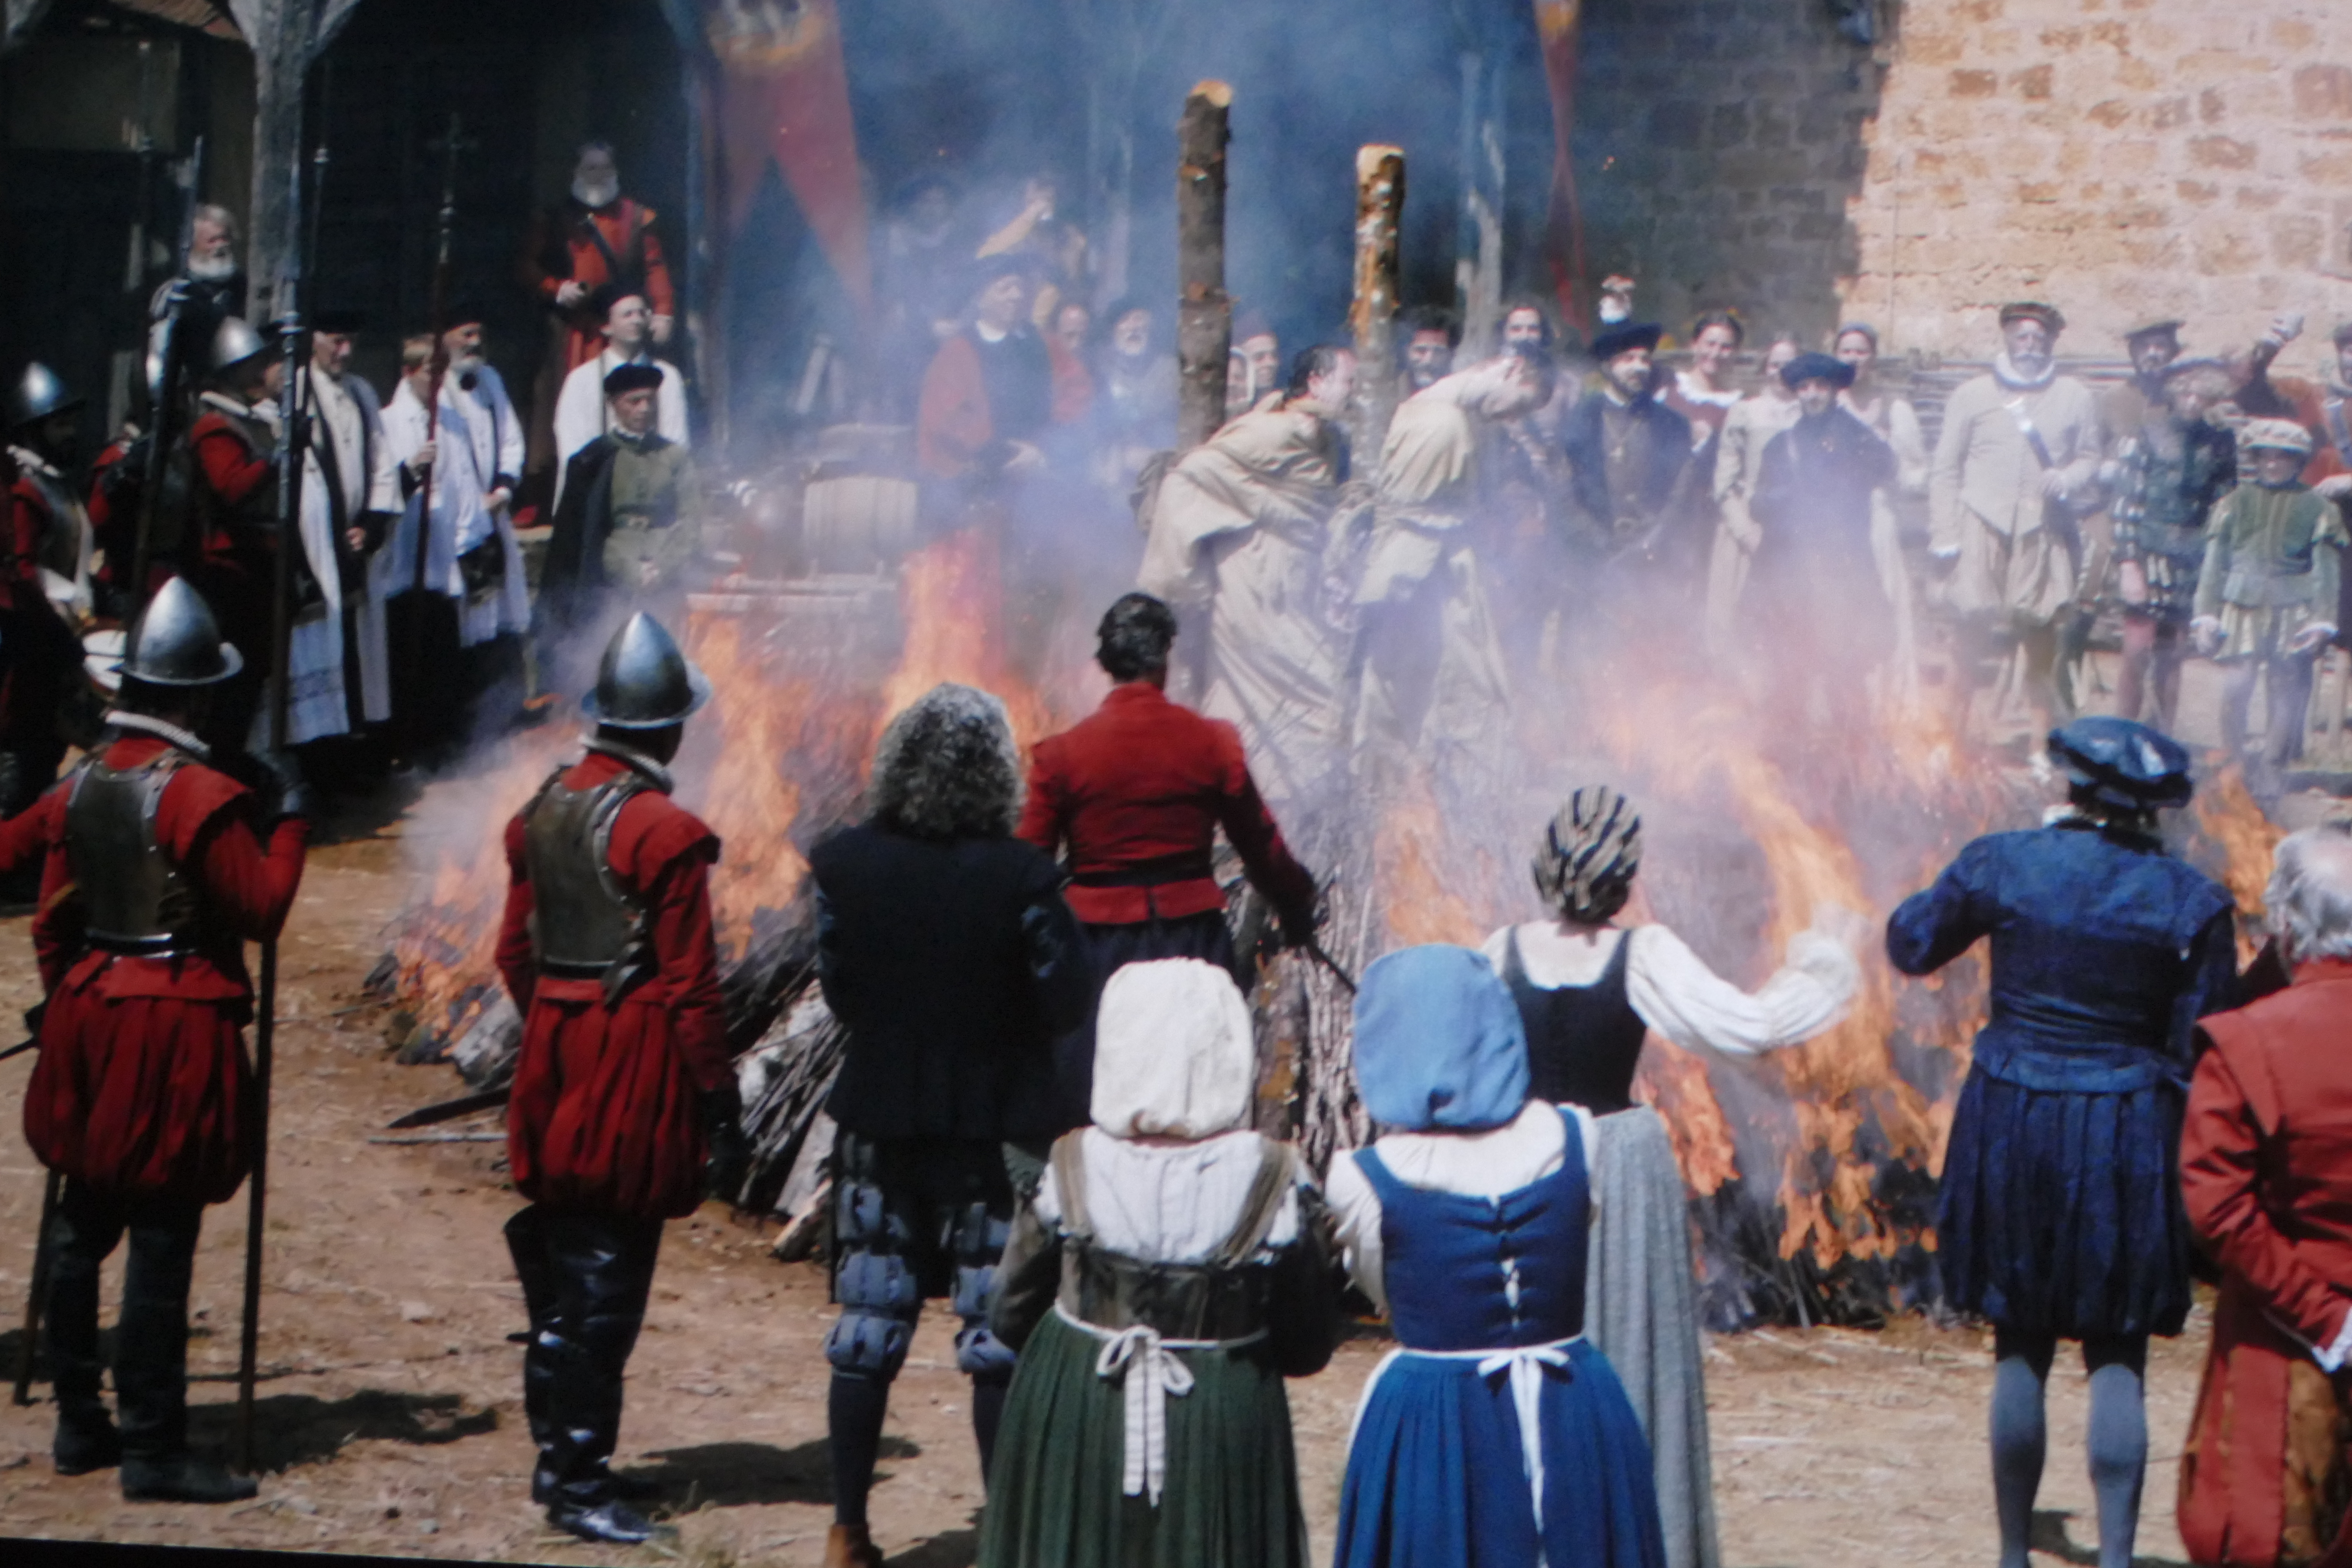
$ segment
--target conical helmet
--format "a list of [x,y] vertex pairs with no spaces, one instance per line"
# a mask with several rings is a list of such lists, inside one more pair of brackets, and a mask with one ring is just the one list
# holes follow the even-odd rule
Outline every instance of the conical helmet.
[[36,361],[27,364],[7,393],[5,414],[8,427],[13,431],[79,408],[84,400],[71,395],[63,382],[46,365]]
[[226,679],[241,670],[243,660],[237,648],[223,641],[216,619],[207,603],[184,579],[169,579],[150,600],[131,630],[119,673],[152,685],[190,687],[211,684]]
[[663,626],[647,613],[636,612],[613,638],[603,654],[595,689],[583,702],[583,710],[601,724],[623,729],[658,729],[678,724],[706,703],[711,689],[704,673],[687,659]]
[[208,350],[207,366],[212,374],[220,374],[268,351],[269,346],[254,327],[242,318],[231,316],[223,319],[215,331]]

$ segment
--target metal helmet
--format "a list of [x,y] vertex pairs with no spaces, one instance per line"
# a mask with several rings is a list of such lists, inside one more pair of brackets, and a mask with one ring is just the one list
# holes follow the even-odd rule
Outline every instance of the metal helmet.
[[602,658],[595,689],[583,700],[583,710],[602,725],[625,729],[661,729],[678,724],[704,705],[711,691],[705,674],[684,657],[674,639],[656,619],[641,611],[634,614],[609,643]]
[[269,345],[254,327],[242,318],[229,315],[222,320],[208,348],[207,369],[215,375],[222,374],[268,351]]
[[64,383],[44,363],[30,362],[6,394],[5,418],[10,430],[18,429],[79,408],[85,400],[71,395]]
[[213,684],[234,677],[244,665],[238,648],[223,641],[217,622],[206,601],[184,580],[174,576],[157,590],[131,629],[119,674],[152,685],[188,687]]

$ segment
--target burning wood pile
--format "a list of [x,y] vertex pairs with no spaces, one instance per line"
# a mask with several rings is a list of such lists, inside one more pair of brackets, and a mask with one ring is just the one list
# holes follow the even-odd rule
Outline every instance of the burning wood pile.
[[[1302,858],[1328,880],[1324,949],[1349,974],[1392,947],[1435,940],[1476,945],[1497,925],[1542,915],[1525,879],[1528,848],[1569,787],[1605,780],[1630,793],[1645,816],[1646,859],[1633,917],[1665,921],[1726,978],[1753,986],[1777,967],[1790,938],[1836,908],[1862,916],[1864,987],[1847,1016],[1821,1038],[1752,1062],[1699,1058],[1652,1037],[1638,1089],[1665,1115],[1691,1199],[1706,1310],[1719,1327],[1760,1321],[1864,1322],[1937,1300],[1933,1201],[1953,1107],[1985,1005],[1982,965],[1968,959],[1927,983],[1898,982],[1874,950],[1876,922],[1977,833],[2032,824],[2053,795],[2030,769],[1968,752],[1917,703],[1885,704],[1876,730],[1833,749],[1767,733],[1736,692],[1666,677],[1613,689],[1549,671],[1570,700],[1522,716],[1510,765],[1470,791],[1422,759],[1357,762],[1339,800],[1286,826]],[[1004,696],[1024,745],[1089,712],[1103,688],[1075,633],[1048,646],[1042,685],[1013,679],[974,604],[996,591],[985,562],[952,539],[910,556],[898,576],[734,584],[697,601],[687,643],[716,689],[677,765],[682,800],[713,824],[725,847],[712,886],[727,1011],[758,1161],[738,1203],[788,1222],[782,1251],[804,1249],[822,1217],[830,1127],[819,1110],[842,1056],[843,1036],[814,986],[814,930],[803,852],[816,836],[856,813],[874,742],[888,717],[940,679],[980,684]],[[509,1078],[521,1025],[491,962],[507,875],[498,833],[574,742],[553,727],[515,739],[471,776],[441,784],[409,836],[418,889],[375,982],[415,1020],[407,1058],[451,1061],[476,1089]],[[1297,1136],[1317,1169],[1371,1134],[1349,1068],[1349,985],[1333,967],[1259,942],[1265,913],[1245,894],[1234,902],[1240,950],[1258,952],[1260,1127]],[[2227,774],[2181,825],[2190,852],[2256,911],[2275,829]]]

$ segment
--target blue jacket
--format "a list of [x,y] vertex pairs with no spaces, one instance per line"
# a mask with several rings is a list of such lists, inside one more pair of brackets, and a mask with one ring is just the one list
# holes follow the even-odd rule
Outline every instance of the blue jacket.
[[2185,1088],[2191,1067],[2195,1019],[2232,1005],[2235,982],[2233,906],[2227,890],[2146,837],[2071,820],[2046,828],[1986,836],[1969,844],[1930,888],[1904,901],[1888,922],[1888,957],[1902,973],[1922,976],[1954,960],[1981,937],[1990,938],[1990,1015],[1975,1045],[1975,1067],[1991,1076],[2037,1089],[2122,1093],[2168,1079]]

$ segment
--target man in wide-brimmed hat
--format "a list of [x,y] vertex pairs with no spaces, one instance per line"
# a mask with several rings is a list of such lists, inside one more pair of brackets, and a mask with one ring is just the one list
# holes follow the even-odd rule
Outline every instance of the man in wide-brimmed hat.
[[[1993,727],[2003,737],[2038,733],[2068,707],[2055,682],[2059,624],[2075,595],[2079,558],[2078,515],[2096,505],[2095,477],[2103,448],[2095,400],[2080,380],[2058,373],[2053,348],[2065,321],[2051,305],[2025,300],[2003,307],[1999,315],[2003,345],[1988,372],[1961,385],[1949,400],[1930,474],[1931,550],[1950,572],[1946,600],[1962,622],[1957,695],[1963,702],[1990,685],[2006,700]],[[2019,661],[2014,690],[2002,674]]]
[[1603,559],[1663,563],[1675,553],[1675,521],[1692,451],[1689,422],[1654,399],[1653,357],[1664,332],[1654,322],[1613,327],[1594,338],[1591,353],[1600,368],[1601,384],[1585,395],[1567,418],[1560,441],[1570,470],[1570,499],[1572,525],[1584,545]]

